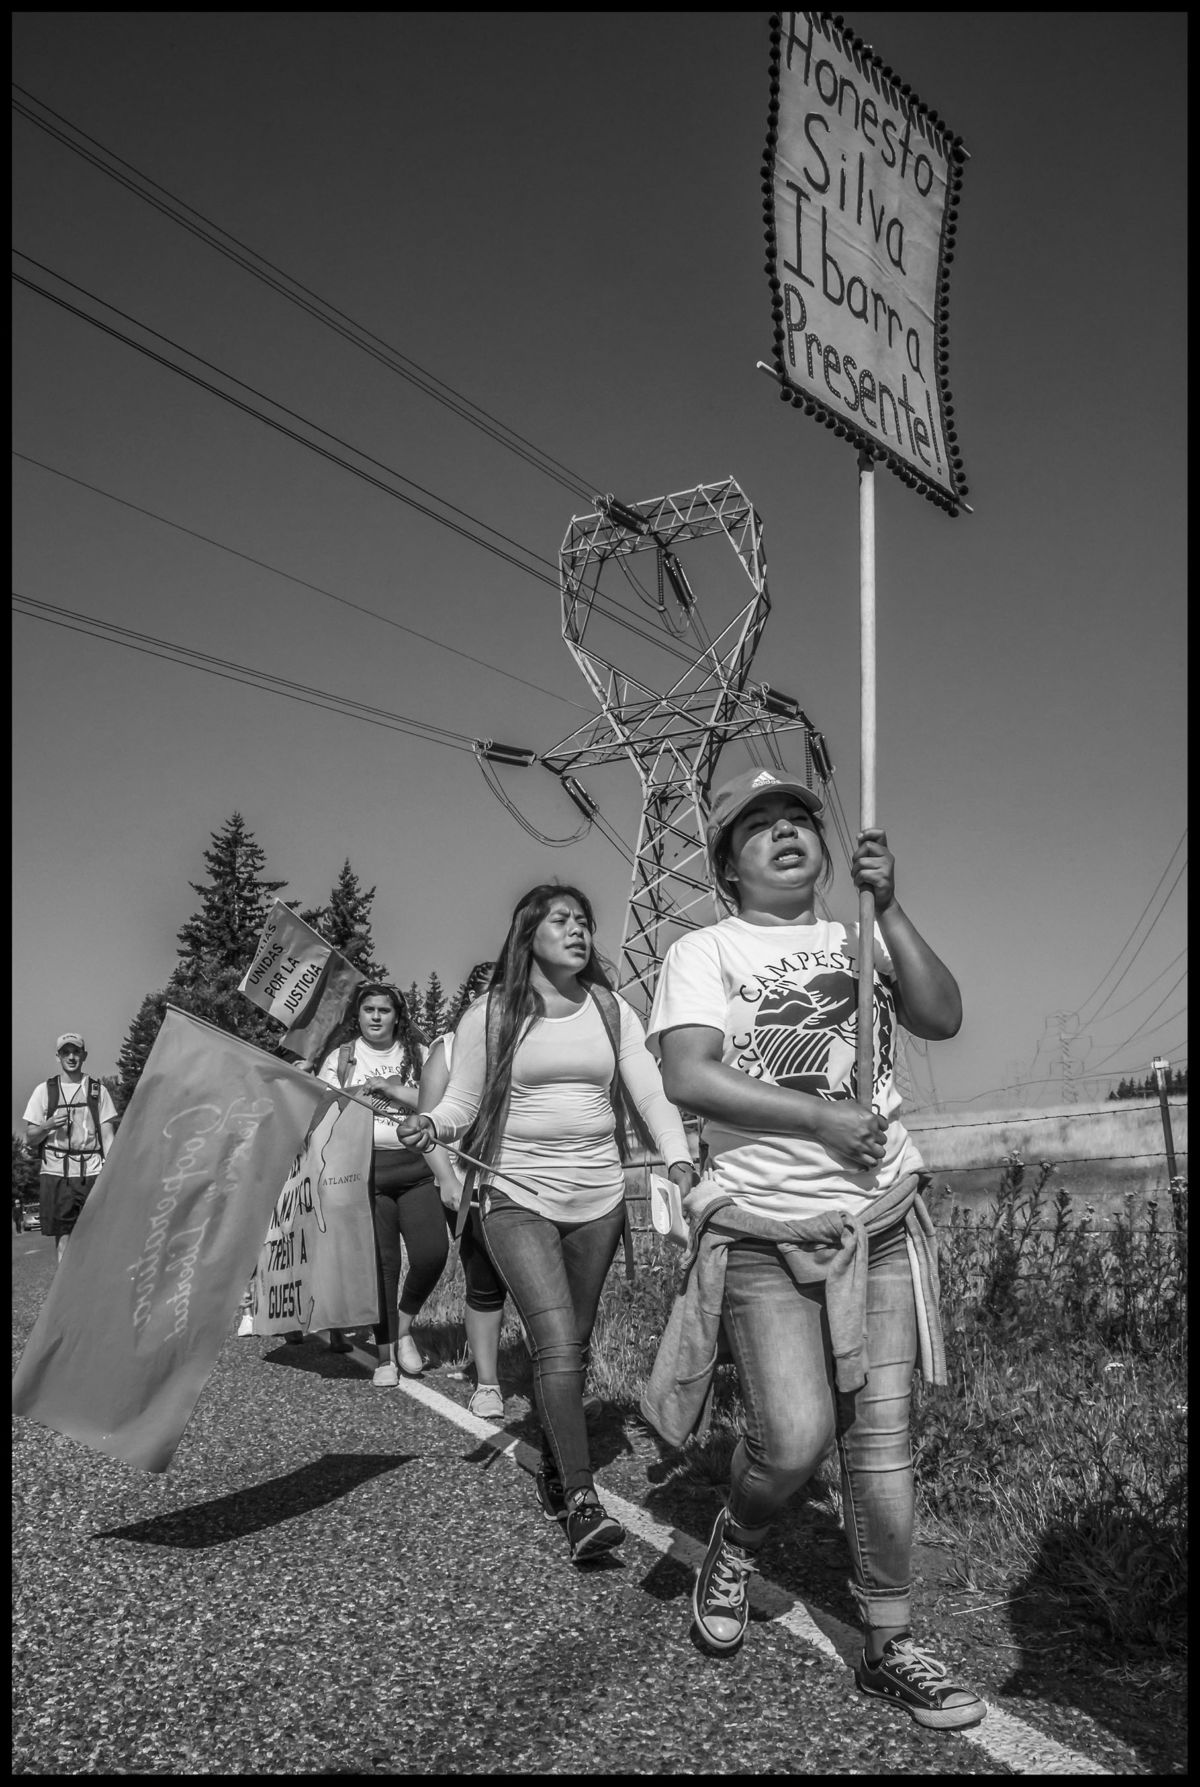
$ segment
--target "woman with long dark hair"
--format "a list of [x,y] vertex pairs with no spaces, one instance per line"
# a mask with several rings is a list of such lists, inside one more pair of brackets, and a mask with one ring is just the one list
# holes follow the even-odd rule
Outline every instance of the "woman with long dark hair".
[[603,1285],[622,1235],[624,1187],[616,1108],[631,1100],[682,1192],[694,1181],[690,1153],[679,1115],[666,1098],[637,1014],[613,992],[592,947],[596,924],[590,901],[575,887],[542,883],[518,902],[486,997],[470,1008],[458,1026],[448,1090],[431,1111],[401,1124],[402,1140],[425,1148],[463,1136],[463,1149],[492,1168],[480,1173],[480,1201],[486,1249],[525,1326],[533,1355],[535,1397],[543,1435],[543,1460],[535,1481],[543,1514],[564,1525],[572,1562],[582,1563],[622,1543],[625,1529],[604,1510],[594,1488],[582,1397],[586,1355]]
[[[372,1382],[379,1387],[397,1387],[400,1374],[419,1376],[425,1364],[411,1333],[413,1321],[435,1287],[447,1259],[448,1243],[438,1190],[427,1158],[400,1140],[396,1123],[416,1109],[426,1042],[412,1021],[403,995],[391,984],[370,981],[357,990],[353,1012],[335,1035],[318,1073],[322,1081],[363,1092],[376,1109],[369,1187],[375,1235],[380,1309],[375,1331],[377,1365]],[[408,1269],[401,1291],[402,1239],[408,1253]]]

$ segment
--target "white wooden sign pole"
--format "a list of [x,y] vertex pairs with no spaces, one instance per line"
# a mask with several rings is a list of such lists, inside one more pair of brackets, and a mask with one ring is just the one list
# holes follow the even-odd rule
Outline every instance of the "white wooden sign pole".
[[[876,648],[875,621],[875,506],[874,463],[871,455],[863,450],[859,455],[860,561],[860,829],[870,829],[876,825]],[[859,971],[856,1051],[858,1100],[868,1110],[872,1105],[874,1080],[874,894],[868,889],[859,890]]]

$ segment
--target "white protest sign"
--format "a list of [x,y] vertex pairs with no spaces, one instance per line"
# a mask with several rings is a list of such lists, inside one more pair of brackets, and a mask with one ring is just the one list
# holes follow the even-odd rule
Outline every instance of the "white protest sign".
[[289,1331],[370,1325],[378,1320],[378,1294],[374,1232],[368,1194],[373,1125],[372,1113],[360,1105],[333,1103],[292,1165],[274,1208],[252,1285],[250,1305],[256,1334],[271,1335]]
[[789,12],[772,20],[771,110],[763,180],[777,371],[786,397],[877,458],[883,458],[902,480],[948,511],[957,514],[966,494],[948,387],[948,268],[953,256],[963,143],[844,24],[822,12]]

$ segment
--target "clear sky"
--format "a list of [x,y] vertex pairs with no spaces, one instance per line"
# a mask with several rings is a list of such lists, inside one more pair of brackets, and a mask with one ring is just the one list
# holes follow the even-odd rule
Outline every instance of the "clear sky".
[[[16,14],[14,79],[27,93],[570,469],[555,481],[299,310],[25,118],[14,116],[15,232],[19,271],[96,316],[108,304],[221,369],[369,455],[554,564],[567,523],[601,490],[635,501],[734,475],[762,515],[773,605],[754,673],[796,696],[829,740],[847,813],[858,808],[858,484],[853,450],[785,404],[754,363],[772,352],[759,182],[768,104],[767,13],[47,13]],[[879,813],[897,857],[899,897],[964,988],[964,1030],[913,1064],[919,1090],[952,1109],[1060,1101],[1065,1045],[1081,1097],[1099,1093],[1161,1052],[1186,1064],[1184,669],[1186,15],[1182,13],[879,13],[847,20],[969,147],[952,284],[950,379],[974,514],[952,520],[883,471],[878,474]],[[497,948],[517,896],[554,875],[591,891],[608,953],[620,944],[629,868],[600,831],[565,850],[538,846],[495,801],[462,737],[547,748],[588,717],[588,694],[561,641],[555,590],[22,286],[15,286],[14,588],[24,595],[449,730],[449,744],[370,724],[28,617],[14,619],[14,1118],[53,1064],[56,1033],[82,1027],[93,1072],[108,1072],[142,996],[166,980],[211,834],[240,810],[290,897],[317,904],[348,857],[375,899],[375,943],[402,985],[435,969],[448,985]],[[572,833],[579,815],[538,768],[501,772],[510,795],[546,834]],[[618,765],[583,777],[613,830],[633,841],[640,803],[633,769]],[[830,904],[850,919],[854,892],[841,863]]]

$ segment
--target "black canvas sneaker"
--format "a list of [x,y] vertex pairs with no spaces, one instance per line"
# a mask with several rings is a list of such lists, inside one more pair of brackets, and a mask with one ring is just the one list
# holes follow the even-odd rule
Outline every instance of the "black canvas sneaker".
[[694,1628],[704,1644],[713,1651],[724,1653],[736,1650],[744,1638],[749,1616],[747,1593],[749,1578],[757,1567],[751,1553],[728,1538],[729,1515],[723,1508],[717,1517],[706,1553],[699,1570],[693,1593]]
[[889,1640],[878,1663],[869,1663],[864,1652],[855,1672],[856,1683],[862,1693],[888,1700],[908,1711],[913,1720],[924,1727],[945,1730],[959,1729],[981,1723],[987,1712],[986,1703],[973,1691],[950,1680],[948,1667],[925,1649],[918,1647],[908,1633]]

